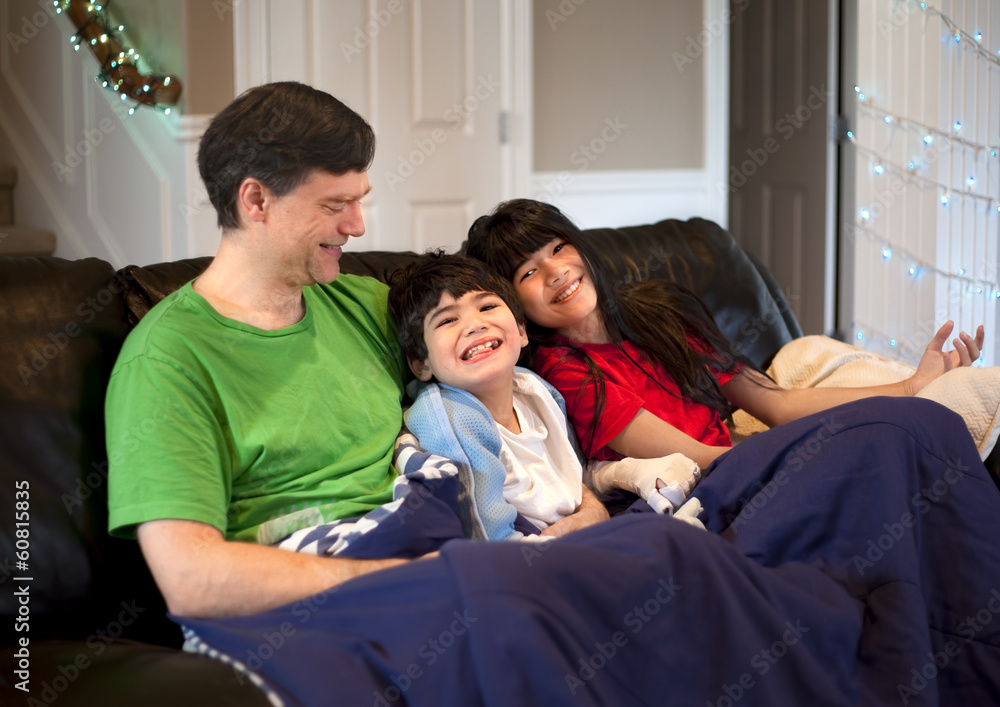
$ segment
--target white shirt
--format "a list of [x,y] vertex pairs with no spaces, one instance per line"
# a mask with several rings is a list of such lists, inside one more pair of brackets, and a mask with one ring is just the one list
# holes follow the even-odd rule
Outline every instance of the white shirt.
[[514,384],[514,408],[522,433],[515,434],[498,423],[502,444],[500,459],[507,472],[504,488],[504,498],[538,528],[543,529],[578,509],[582,501],[582,467],[570,442],[566,418],[555,401],[538,379],[515,371]]

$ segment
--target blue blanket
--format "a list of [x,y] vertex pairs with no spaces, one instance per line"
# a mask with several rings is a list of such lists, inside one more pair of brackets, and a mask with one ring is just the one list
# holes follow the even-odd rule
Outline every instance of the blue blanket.
[[706,533],[663,515],[627,514],[545,545],[459,540],[444,543],[440,556],[356,579],[328,592],[254,616],[220,620],[176,619],[201,649],[232,664],[269,690],[276,705],[698,705],[990,705],[1000,701],[1000,496],[959,416],[927,400],[879,398],[843,406],[751,438],[717,460],[695,492],[705,507]]

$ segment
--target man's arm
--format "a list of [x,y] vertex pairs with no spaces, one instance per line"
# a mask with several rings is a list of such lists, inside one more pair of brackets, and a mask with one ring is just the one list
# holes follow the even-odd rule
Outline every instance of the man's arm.
[[584,484],[582,488],[582,499],[580,507],[572,514],[560,519],[540,532],[541,535],[558,537],[568,533],[606,520],[610,517],[606,508]]
[[181,616],[207,618],[248,615],[293,602],[335,586],[355,577],[409,562],[405,559],[361,560],[300,554],[268,546],[226,540],[219,530],[204,523],[182,520],[155,520],[140,524],[137,531],[140,548],[171,613]]

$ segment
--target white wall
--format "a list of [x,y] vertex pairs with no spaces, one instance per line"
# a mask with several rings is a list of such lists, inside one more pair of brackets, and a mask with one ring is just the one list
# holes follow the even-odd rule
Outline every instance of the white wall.
[[[728,219],[728,195],[712,187],[725,182],[728,147],[728,119],[729,3],[725,0],[687,0],[667,4],[630,0],[623,2],[559,3],[550,1],[535,6],[534,49],[540,55],[530,79],[538,82],[545,95],[535,92],[538,111],[534,141],[546,142],[534,148],[537,168],[531,175],[530,196],[556,204],[582,227],[617,226],[647,223],[666,218],[705,217],[726,226]],[[548,69],[556,75],[540,75]],[[645,146],[646,155],[636,155]],[[603,115],[606,123],[594,118]]]

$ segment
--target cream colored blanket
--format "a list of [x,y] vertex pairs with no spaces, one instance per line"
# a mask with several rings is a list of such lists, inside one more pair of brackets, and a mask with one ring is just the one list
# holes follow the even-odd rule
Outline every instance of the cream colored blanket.
[[[825,336],[805,336],[786,344],[777,354],[767,372],[779,385],[788,388],[825,387],[853,387],[877,385],[901,381],[912,375],[914,367],[890,360]],[[1000,367],[964,367],[949,371],[920,391],[917,396],[936,401],[955,411],[963,417],[983,459],[989,454],[1000,433]],[[740,409],[733,416],[733,443],[737,442],[751,435],[768,429],[766,425]]]

